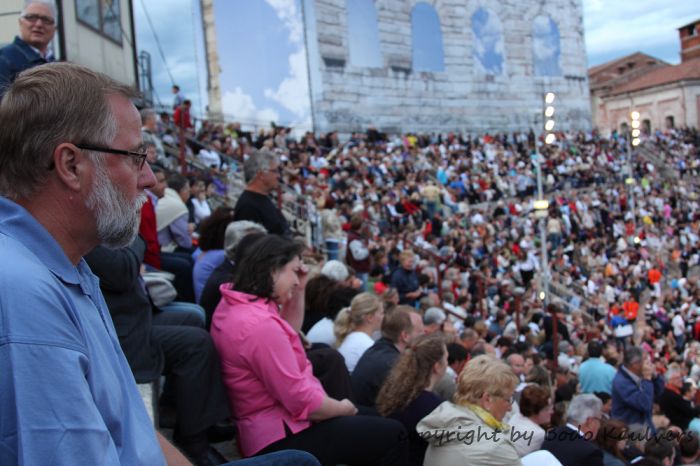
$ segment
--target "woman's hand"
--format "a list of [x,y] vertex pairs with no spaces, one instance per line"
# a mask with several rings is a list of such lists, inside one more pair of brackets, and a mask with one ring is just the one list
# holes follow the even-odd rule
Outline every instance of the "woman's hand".
[[309,278],[309,270],[308,266],[302,263],[295,271],[299,279],[299,284],[297,288],[304,290]]
[[352,416],[357,414],[358,410],[352,402],[348,399],[344,399],[340,401],[340,405],[341,405],[344,412],[344,413],[340,415],[351,416]]
[[314,422],[318,422],[340,416],[351,416],[357,414],[358,410],[349,399],[337,400],[326,395],[323,400],[321,406],[309,414],[309,419]]

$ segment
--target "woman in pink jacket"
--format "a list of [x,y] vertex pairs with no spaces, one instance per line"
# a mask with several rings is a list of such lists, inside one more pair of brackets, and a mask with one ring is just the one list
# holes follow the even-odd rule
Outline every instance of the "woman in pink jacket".
[[356,415],[357,410],[349,399],[336,400],[326,394],[320,382],[315,378],[298,334],[303,321],[304,293],[308,270],[300,260],[304,245],[275,235],[265,235],[256,241],[241,255],[233,274],[233,283],[221,285],[222,299],[214,314],[211,330],[212,336],[221,358],[222,374],[238,429],[239,448],[245,457],[286,449],[304,450],[317,457],[322,464],[405,464],[407,451],[406,432],[399,423],[390,419]]

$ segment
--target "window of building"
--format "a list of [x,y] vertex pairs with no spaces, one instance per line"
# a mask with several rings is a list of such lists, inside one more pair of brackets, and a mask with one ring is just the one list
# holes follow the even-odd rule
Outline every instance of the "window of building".
[[560,63],[561,48],[560,43],[560,33],[557,24],[548,16],[537,16],[533,22],[533,51],[534,73],[537,76],[561,76],[562,74]]
[[673,116],[667,116],[665,119],[665,125],[666,129],[672,129],[675,127],[675,123],[674,118]]
[[688,36],[695,36],[697,32],[695,25],[694,24],[692,25],[687,26],[687,31],[686,29],[687,35]]
[[349,57],[351,65],[366,67],[383,67],[384,65],[380,48],[377,13],[373,0],[347,0],[346,5],[349,43]]
[[75,0],[76,14],[78,21],[113,41],[121,45],[122,39],[120,0]]
[[651,123],[649,119],[644,119],[642,122],[642,132],[647,135],[650,135],[651,133]]
[[414,7],[411,14],[412,38],[412,67],[413,71],[425,71],[440,72],[444,71],[444,56],[442,36],[440,22],[438,14],[432,6],[424,2],[419,2]]
[[481,6],[474,13],[471,19],[471,23],[474,39],[474,46],[473,55],[478,68],[487,75],[499,75],[503,74],[504,64],[504,44],[501,25],[500,21],[497,15]]

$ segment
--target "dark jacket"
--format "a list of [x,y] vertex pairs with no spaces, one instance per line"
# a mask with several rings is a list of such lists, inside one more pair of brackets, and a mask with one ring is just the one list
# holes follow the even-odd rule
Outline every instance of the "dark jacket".
[[406,293],[410,293],[419,289],[419,283],[417,274],[414,270],[409,271],[400,266],[392,275],[391,280],[391,287],[396,289],[399,294],[399,300],[400,304],[414,305],[417,300],[406,297]]
[[550,452],[561,462],[563,466],[603,466],[603,451],[595,444],[593,440],[587,440],[581,436],[578,432],[566,426],[560,426],[550,430],[546,434],[542,449]]
[[658,402],[662,412],[667,416],[672,424],[679,427],[684,431],[687,430],[688,426],[692,419],[698,415],[699,409],[692,406],[691,402],[687,400],[678,392],[674,391],[674,387],[667,387],[659,397]]
[[0,97],[4,94],[7,86],[13,82],[18,74],[25,70],[48,62],[42,57],[29,45],[17,36],[16,36],[13,42],[0,49]]
[[120,344],[133,373],[137,383],[150,382],[160,376],[164,366],[164,354],[160,345],[152,338],[152,305],[140,275],[140,268],[145,252],[145,241],[138,236],[129,247],[115,250],[99,246],[89,253],[85,258],[93,273],[99,277],[101,290],[109,309]]
[[353,392],[357,404],[369,407],[373,407],[380,388],[388,374],[400,355],[399,350],[393,342],[387,338],[382,337],[378,340],[368,349],[364,352],[351,375]]
[[638,386],[622,366],[618,371],[613,380],[612,395],[612,406],[611,417],[617,419],[623,420],[627,425],[636,424],[644,424],[653,430],[652,415],[653,405],[655,398],[662,394],[664,387],[664,383],[662,378],[657,376],[653,381],[643,380]]
[[215,268],[209,277],[202,291],[199,304],[204,308],[206,316],[206,330],[210,329],[213,314],[221,299],[220,285],[230,282],[234,267],[232,262],[228,259],[225,259],[222,264]]

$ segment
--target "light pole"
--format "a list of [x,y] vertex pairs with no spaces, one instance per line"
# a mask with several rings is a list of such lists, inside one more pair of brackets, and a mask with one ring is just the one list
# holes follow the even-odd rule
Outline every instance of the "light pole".
[[634,229],[633,234],[633,239],[636,244],[638,240],[635,208],[634,190],[635,180],[633,174],[632,149],[640,144],[640,137],[641,133],[640,128],[640,114],[637,110],[630,113],[632,130],[626,135],[627,149],[627,178],[625,179],[625,183],[628,187],[629,207],[632,217],[632,221]]
[[[542,158],[536,142],[535,146],[536,164],[537,186],[537,199],[534,203],[535,215],[539,220],[541,251],[542,287],[539,293],[539,299],[544,302],[545,307],[549,302],[549,280],[550,280],[548,262],[546,230],[546,221],[548,214],[549,203],[544,196],[542,178]],[[544,97],[544,129],[546,133],[545,140],[545,145],[551,145],[556,141],[556,137],[553,132],[555,124],[554,117],[555,109],[553,104],[556,96],[551,92],[547,92]]]

